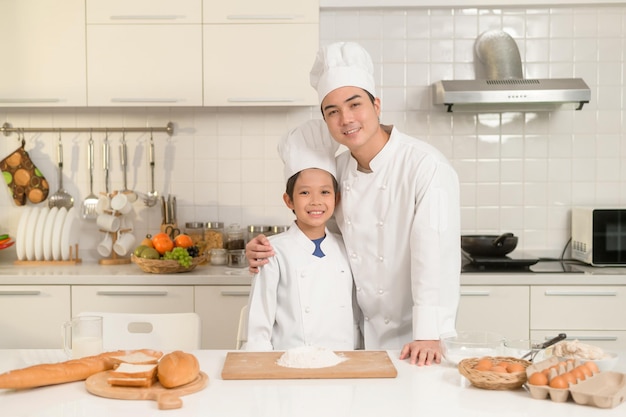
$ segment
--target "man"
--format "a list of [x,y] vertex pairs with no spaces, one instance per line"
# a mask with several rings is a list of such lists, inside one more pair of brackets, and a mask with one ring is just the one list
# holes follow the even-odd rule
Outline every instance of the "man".
[[[322,114],[332,138],[350,150],[337,157],[337,170],[342,200],[335,213],[337,224],[343,236],[354,278],[358,303],[364,317],[362,325],[365,349],[402,349],[400,357],[418,365],[441,363],[441,350],[439,339],[455,335],[455,321],[459,298],[460,264],[460,211],[458,178],[453,168],[439,151],[426,143],[403,134],[393,127],[380,124],[381,102],[376,96],[372,62],[368,53],[358,44],[347,42],[332,44],[320,50],[311,71],[311,83],[318,92]],[[253,273],[273,254],[267,239],[260,237],[247,244],[247,256]]]

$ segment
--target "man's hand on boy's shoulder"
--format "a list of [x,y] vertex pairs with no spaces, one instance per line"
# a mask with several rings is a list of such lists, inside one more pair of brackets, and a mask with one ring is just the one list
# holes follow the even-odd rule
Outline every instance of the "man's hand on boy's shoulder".
[[268,238],[265,235],[261,234],[255,237],[246,244],[246,255],[249,265],[249,273],[255,274],[259,272],[259,267],[268,263],[269,261],[267,258],[274,256],[274,252]]

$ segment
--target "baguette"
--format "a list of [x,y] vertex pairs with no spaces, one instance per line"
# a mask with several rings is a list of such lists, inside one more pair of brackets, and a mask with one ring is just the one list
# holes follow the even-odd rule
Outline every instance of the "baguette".
[[162,386],[166,388],[173,388],[181,386],[194,381],[198,376],[200,372],[199,363],[196,357],[192,354],[179,351],[174,351],[163,356],[159,362],[157,369],[157,377]]
[[[48,364],[40,364],[20,369],[10,371],[0,374],[0,389],[24,389],[84,380],[90,376],[97,373],[113,369],[116,364],[120,361],[111,357],[120,357],[136,351],[132,351],[118,350],[120,351],[106,352],[98,355],[56,363]],[[141,350],[144,352],[153,352],[146,350]]]

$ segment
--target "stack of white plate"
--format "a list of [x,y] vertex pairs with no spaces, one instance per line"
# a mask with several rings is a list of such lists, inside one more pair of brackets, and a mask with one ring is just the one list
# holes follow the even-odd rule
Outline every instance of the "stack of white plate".
[[[77,211],[73,206],[69,211],[65,208],[32,207],[28,206],[20,218],[16,236],[16,251],[18,260],[39,261],[70,260],[70,248],[74,248],[78,243],[80,235],[80,223],[77,215]],[[77,258],[76,251],[72,249],[72,258]]]

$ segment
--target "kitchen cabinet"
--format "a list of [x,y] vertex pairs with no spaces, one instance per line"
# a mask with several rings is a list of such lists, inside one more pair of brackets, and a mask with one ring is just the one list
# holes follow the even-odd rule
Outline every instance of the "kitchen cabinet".
[[275,106],[298,105],[317,105],[317,95],[309,82],[309,72],[318,47],[318,24],[286,25],[205,25],[204,32],[204,106]]
[[202,106],[202,42],[201,5],[199,0],[188,0],[180,2],[162,1],[141,1],[127,2],[121,1],[87,0],[87,85],[89,106]]
[[202,324],[202,349],[236,349],[237,331],[241,309],[247,304],[250,292],[250,286],[196,286],[195,291],[195,311],[200,315]]
[[532,338],[552,337],[559,333],[564,332],[568,335],[568,339],[578,339],[582,342],[591,344],[610,349],[621,349],[626,348],[626,295],[626,287],[622,286],[532,286],[531,291],[530,326]]
[[85,38],[85,9],[84,0],[2,0],[0,4],[0,14],[3,18],[0,27],[0,47],[4,61],[0,68],[0,106],[21,107],[44,106],[48,107],[69,106],[86,106],[87,100]]
[[72,316],[86,311],[95,312],[100,311],[107,312],[152,313],[194,312],[194,286],[153,286],[115,285],[111,286],[103,285],[93,286],[89,285],[83,286],[73,285],[71,291],[72,296],[71,307]]
[[473,331],[492,331],[500,334],[510,340],[523,339],[529,339],[529,302],[530,292],[528,286],[462,286],[457,319],[457,330]]
[[33,285],[29,286],[0,286],[0,348],[18,348],[57,349],[62,348],[62,324],[70,318],[70,286],[66,285],[54,286]]

